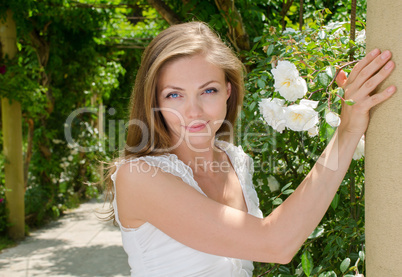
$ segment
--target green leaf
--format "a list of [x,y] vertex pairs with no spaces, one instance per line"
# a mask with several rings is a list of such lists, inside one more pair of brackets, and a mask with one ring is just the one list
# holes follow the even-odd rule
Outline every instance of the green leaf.
[[345,102],[346,104],[351,106],[355,104],[355,101],[351,99],[349,99],[345,100]]
[[349,42],[349,37],[341,37],[341,39],[340,39],[343,45],[344,44],[348,44]]
[[271,56],[274,50],[274,44],[270,44],[268,48],[266,54],[268,55],[266,56]]
[[255,37],[253,41],[253,42],[257,42],[260,41],[262,37],[260,36],[256,37]]
[[325,70],[326,74],[332,79],[335,75],[336,71],[336,68],[333,66],[328,66]]
[[312,239],[322,236],[322,233],[323,235],[325,229],[322,227],[317,227],[311,234],[308,238],[308,239]]
[[302,268],[304,273],[308,276],[310,276],[311,273],[313,268],[313,261],[310,252],[306,251],[302,254]]
[[327,73],[323,72],[322,72],[318,74],[318,81],[323,87],[327,87],[329,84],[331,80],[330,79],[330,78]]
[[342,273],[345,273],[348,269],[350,265],[351,261],[350,258],[347,258],[343,260],[340,266],[340,269]]
[[258,87],[262,89],[266,87],[266,86],[265,82],[261,79],[258,79],[257,82]]
[[336,273],[333,271],[328,271],[330,272],[325,272],[320,274],[319,277],[337,277]]
[[292,185],[292,182],[289,183],[285,185],[285,186],[281,188],[281,191],[282,193],[288,188]]
[[295,191],[292,189],[288,189],[284,191],[283,190],[282,194],[287,195],[291,194]]
[[277,198],[271,202],[273,203],[271,204],[275,205],[279,205],[283,203],[283,200],[281,198]]
[[338,206],[340,198],[339,194],[335,194],[335,195],[331,203],[331,207],[335,210]]
[[363,261],[365,260],[365,252],[363,251],[359,251],[358,255],[359,255],[360,260]]
[[278,269],[278,271],[282,274],[291,275],[291,273],[290,269],[285,266],[280,266]]
[[250,107],[248,107],[250,111],[253,111],[257,103],[258,102],[253,102],[248,106]]
[[343,246],[343,242],[341,238],[339,237],[336,238],[336,242],[340,248],[341,247]]

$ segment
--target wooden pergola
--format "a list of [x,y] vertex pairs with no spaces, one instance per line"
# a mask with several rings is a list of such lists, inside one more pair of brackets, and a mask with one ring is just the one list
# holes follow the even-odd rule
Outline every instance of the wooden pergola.
[[[1,101],[3,136],[3,148],[5,159],[5,172],[6,202],[9,212],[10,226],[8,231],[11,238],[16,239],[20,239],[24,238],[25,232],[25,222],[24,199],[25,189],[24,185],[23,168],[22,139],[22,125],[21,104],[17,101],[2,97]],[[12,13],[9,9],[7,12],[7,18],[5,22],[0,22],[0,43],[2,50],[3,58],[7,56],[10,60],[17,54],[16,35],[16,26],[12,17]]]

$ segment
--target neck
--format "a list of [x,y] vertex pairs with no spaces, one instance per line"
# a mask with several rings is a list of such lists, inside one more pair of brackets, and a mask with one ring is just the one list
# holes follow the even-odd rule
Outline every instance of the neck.
[[214,139],[202,144],[192,145],[188,142],[184,141],[174,149],[170,152],[176,155],[179,159],[192,168],[194,175],[204,174],[214,174],[217,170],[221,163],[225,160],[224,156],[224,152],[218,148],[214,144]]

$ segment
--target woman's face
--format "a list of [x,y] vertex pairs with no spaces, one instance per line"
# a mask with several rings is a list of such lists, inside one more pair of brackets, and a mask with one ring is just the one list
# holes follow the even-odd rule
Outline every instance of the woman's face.
[[230,95],[231,91],[231,85],[225,81],[225,75],[222,69],[208,62],[203,55],[194,55],[196,56],[186,57],[167,63],[161,70],[157,84],[157,93],[159,108],[169,129],[173,145],[178,145],[182,143],[187,143],[192,150],[199,150],[204,149],[206,143],[211,143],[214,139],[216,133],[225,119],[227,106],[226,102]]

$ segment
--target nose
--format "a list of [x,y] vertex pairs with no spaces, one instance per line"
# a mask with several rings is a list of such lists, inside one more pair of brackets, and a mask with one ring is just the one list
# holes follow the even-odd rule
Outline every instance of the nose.
[[203,113],[203,109],[201,101],[198,98],[194,97],[195,98],[188,99],[185,113],[187,118],[192,119],[200,119]]

